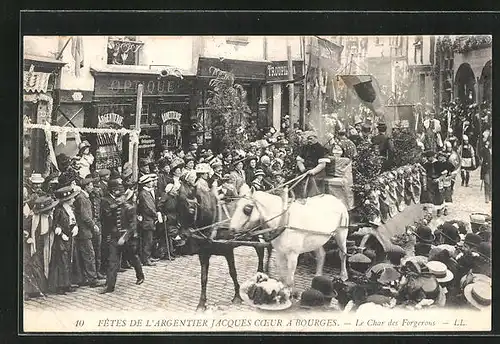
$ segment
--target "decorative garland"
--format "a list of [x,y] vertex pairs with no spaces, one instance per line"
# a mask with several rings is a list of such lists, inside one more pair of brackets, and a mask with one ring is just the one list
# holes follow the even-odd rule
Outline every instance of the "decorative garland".
[[140,129],[137,130],[135,129],[132,130],[123,128],[118,129],[104,128],[90,128],[82,127],[84,128],[72,127],[67,127],[55,126],[47,124],[41,124],[25,123],[23,127],[30,129],[38,129],[49,130],[53,132],[60,133],[66,132],[75,133],[87,133],[104,134],[104,133],[125,135],[130,134],[140,134]]
[[492,46],[492,36],[479,36],[462,36],[456,39],[453,43],[453,51],[462,54],[474,50],[486,48]]

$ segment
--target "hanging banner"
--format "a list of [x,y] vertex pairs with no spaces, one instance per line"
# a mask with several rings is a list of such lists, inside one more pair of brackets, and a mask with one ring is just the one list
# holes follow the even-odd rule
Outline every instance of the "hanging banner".
[[49,149],[49,154],[50,162],[55,166],[56,170],[60,171],[59,170],[55,153],[54,148],[52,142],[52,131],[45,129],[45,131],[44,129],[46,141]]
[[404,128],[409,129],[412,131],[416,131],[417,118],[416,117],[413,105],[395,105],[393,106],[387,106],[385,111],[386,121],[388,128],[388,132],[390,133],[394,127]]
[[[340,76],[347,87],[351,89],[354,94],[377,116],[383,117],[384,113],[383,103],[381,97],[381,93],[378,84],[375,79],[372,75],[342,75]],[[387,122],[389,120],[384,117]]]
[[57,145],[64,144],[62,145],[66,145],[67,139],[67,133],[66,131],[62,131],[58,133],[57,138]]
[[[121,137],[116,133],[107,133],[103,134],[98,134],[97,139],[98,147],[96,153],[96,169],[111,168],[120,167],[122,163],[121,158],[121,147],[122,143]],[[123,127],[123,116],[113,112],[108,112],[98,115],[98,128],[109,128],[118,129]]]

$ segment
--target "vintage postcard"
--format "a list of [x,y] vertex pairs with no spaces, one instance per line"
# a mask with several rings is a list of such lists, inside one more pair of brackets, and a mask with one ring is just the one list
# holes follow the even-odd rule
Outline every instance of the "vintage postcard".
[[138,36],[131,32],[129,36],[22,36],[23,197],[22,220],[22,329],[25,333],[126,332],[376,332],[491,331],[492,35],[295,36]]

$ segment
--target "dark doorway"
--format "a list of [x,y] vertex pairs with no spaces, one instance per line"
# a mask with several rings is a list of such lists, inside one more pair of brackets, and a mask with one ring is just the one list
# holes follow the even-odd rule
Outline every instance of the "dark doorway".
[[474,74],[469,64],[468,63],[464,63],[460,65],[457,71],[455,80],[455,84],[457,88],[457,95],[460,101],[465,104],[472,104],[476,102],[476,93],[474,87],[476,82]]

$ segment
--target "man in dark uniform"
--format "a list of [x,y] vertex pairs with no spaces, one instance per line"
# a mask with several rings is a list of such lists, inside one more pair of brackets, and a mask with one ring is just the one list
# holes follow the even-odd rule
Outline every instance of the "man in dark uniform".
[[307,141],[306,145],[302,147],[300,153],[297,157],[297,166],[301,174],[307,172],[308,176],[299,183],[296,188],[296,194],[298,198],[305,198],[314,196],[322,193],[320,188],[318,186],[319,178],[324,174],[325,164],[331,161],[326,157],[328,154],[328,150],[319,143],[315,133],[312,132],[307,135]]
[[[102,269],[102,263],[101,259],[102,255],[102,248],[101,215],[100,210],[101,206],[102,190],[97,186],[91,189],[89,193],[89,197],[92,205],[92,213],[94,222],[99,228],[99,232],[95,232],[92,238],[92,242],[95,254],[96,270],[98,279],[104,279],[104,275],[105,271],[104,266]],[[98,185],[99,181],[99,176],[92,178],[93,183]],[[87,178],[91,178],[90,174]]]
[[130,262],[136,271],[137,285],[144,283],[144,276],[141,264],[131,241],[136,235],[137,217],[135,207],[128,201],[134,193],[130,189],[128,198],[124,196],[124,187],[116,180],[112,180],[109,184],[110,195],[102,200],[103,234],[109,245],[109,262],[107,271],[106,288],[100,292],[101,294],[113,292],[115,288],[117,276],[120,266],[122,253],[124,259]]
[[75,197],[74,206],[76,220],[79,230],[75,240],[76,246],[77,256],[80,260],[82,264],[82,268],[85,279],[82,283],[88,283],[91,287],[95,287],[103,285],[98,283],[96,269],[95,254],[92,242],[92,238],[95,236],[100,235],[100,228],[94,223],[92,204],[89,197],[89,194],[93,188],[92,179],[88,178],[80,180],[81,192]]
[[98,186],[101,190],[101,195],[103,196],[107,195],[108,191],[107,189],[108,187],[108,182],[110,178],[111,172],[109,169],[103,169],[99,171],[99,176],[100,180],[99,181]]
[[372,142],[371,141],[371,125],[367,123],[363,123],[361,130],[361,138],[360,143]]
[[391,138],[386,135],[387,126],[384,122],[379,122],[377,126],[378,134],[372,138],[372,143],[378,146],[379,152],[381,157],[383,158],[382,169],[384,171],[389,169],[391,164],[394,150],[394,146]]

